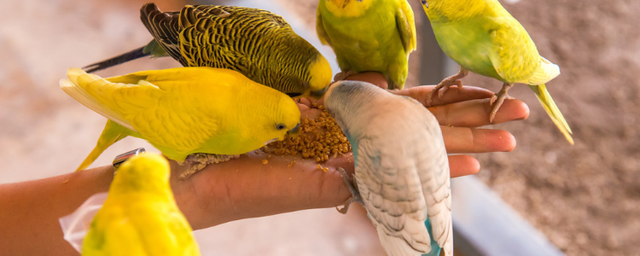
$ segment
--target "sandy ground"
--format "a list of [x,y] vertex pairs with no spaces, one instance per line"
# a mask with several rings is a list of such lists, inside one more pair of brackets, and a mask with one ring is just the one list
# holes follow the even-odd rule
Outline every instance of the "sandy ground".
[[[640,2],[629,0],[526,0],[504,6],[527,28],[543,56],[560,65],[563,74],[547,86],[574,131],[575,146],[568,145],[546,115],[527,86],[515,86],[509,94],[530,104],[531,116],[526,121],[496,126],[512,132],[519,142],[515,152],[479,155],[483,168],[479,176],[556,245],[569,255],[640,255],[640,185],[640,146],[637,127],[640,123],[640,83],[635,75],[640,72],[640,16],[636,15]],[[0,127],[0,183],[37,179],[73,171],[93,146],[106,120],[81,105],[59,90],[58,81],[69,67],[79,67],[146,44],[151,37],[138,20],[138,9],[145,1],[75,1],[71,0],[41,1],[33,0],[11,1],[4,0],[0,12]],[[196,232],[206,255],[371,255],[380,250],[367,220],[360,218],[362,212],[352,211],[346,218],[329,208],[234,222]],[[179,65],[171,59],[147,60],[136,61],[99,73],[104,76],[117,75],[137,70],[174,67]],[[138,146],[151,147],[139,139],[126,139],[107,150],[94,165],[105,165],[117,154]],[[305,13],[307,22],[313,23],[316,0],[296,1],[295,10]],[[464,83],[484,86],[497,92],[501,84],[497,81],[472,75]],[[177,10],[185,3],[180,1],[155,1],[164,10]],[[420,68],[413,64],[412,72]],[[418,21],[422,14],[416,10]]]

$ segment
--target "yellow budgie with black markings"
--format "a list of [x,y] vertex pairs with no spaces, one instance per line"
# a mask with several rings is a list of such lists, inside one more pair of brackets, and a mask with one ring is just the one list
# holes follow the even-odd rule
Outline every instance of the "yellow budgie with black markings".
[[84,105],[109,119],[95,148],[77,170],[85,169],[109,146],[127,136],[132,136],[145,139],[169,158],[182,164],[190,154],[199,153],[221,155],[236,155],[246,153],[259,148],[274,140],[282,140],[288,131],[296,132],[300,122],[300,111],[294,100],[282,93],[254,82],[237,72],[231,70],[202,67],[186,67],[170,69],[143,71],[121,76],[104,79],[96,75],[88,74],[77,68],[68,69],[68,79],[60,79],[60,86],[65,92]]
[[332,72],[329,63],[311,44],[296,34],[283,18],[268,11],[259,9],[242,7],[206,5],[186,5],[180,12],[161,12],[153,2],[141,7],[141,20],[154,38],[148,45],[108,60],[84,67],[88,72],[92,72],[148,55],[155,57],[170,56],[180,62],[183,66],[194,67],[202,66],[231,69],[239,72],[256,82],[274,88],[291,96],[310,95],[320,96],[331,82]]
[[429,100],[437,90],[440,96],[453,84],[462,86],[460,79],[466,76],[469,71],[500,80],[504,83],[502,89],[491,99],[492,109],[490,116],[491,123],[507,95],[507,91],[516,83],[527,84],[533,90],[549,116],[568,141],[573,144],[572,133],[568,124],[547,90],[545,84],[559,75],[560,71],[559,67],[541,56],[532,40],[522,25],[496,0],[420,0],[424,10],[429,18],[439,45],[446,54],[460,65],[461,69],[459,73],[444,80],[429,94]]
[[320,0],[317,10],[316,30],[319,37],[323,43],[331,46],[336,54],[338,63],[342,71],[342,76],[368,71],[374,71],[382,73],[386,77],[390,89],[403,89],[408,73],[408,56],[416,47],[416,31],[413,11],[406,0]]
[[184,216],[177,206],[169,183],[170,169],[167,160],[158,154],[144,153],[130,158],[119,167],[110,186],[107,199],[95,216],[83,241],[82,248],[82,256],[150,256],[154,255],[187,256],[200,256],[198,245],[192,233],[192,229]]

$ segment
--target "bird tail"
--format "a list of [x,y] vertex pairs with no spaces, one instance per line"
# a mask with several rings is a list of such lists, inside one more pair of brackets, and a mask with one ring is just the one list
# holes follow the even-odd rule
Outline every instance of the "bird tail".
[[569,142],[573,146],[574,142],[571,136],[572,132],[568,124],[547,90],[545,84],[540,84],[538,85],[529,85],[532,91],[533,91],[551,119],[558,128]]
[[[429,245],[424,243],[417,243],[417,242],[412,245],[405,239],[401,236],[396,236],[388,234],[385,231],[383,225],[379,224],[377,231],[380,242],[383,247],[388,255],[407,256],[417,256],[424,255],[423,252],[433,251],[433,247],[429,248]],[[417,246],[421,248],[415,248],[412,246]],[[433,255],[439,255],[438,253]]]
[[130,134],[130,130],[126,128],[111,120],[108,120],[98,141],[96,145],[89,155],[85,159],[77,169],[76,171],[84,170],[99,157],[104,150],[118,141],[126,137]]
[[81,69],[85,70],[88,73],[92,73],[101,70],[117,65],[133,60],[150,55],[150,52],[145,52],[144,50],[147,46],[141,47],[128,52],[109,59],[86,66]]
[[[426,254],[422,254],[422,256],[439,256],[442,248],[439,246],[437,241],[432,237],[431,242],[431,250],[430,252]],[[425,222],[425,227],[426,225],[429,234],[433,234],[432,229],[432,227],[429,219],[428,218]]]

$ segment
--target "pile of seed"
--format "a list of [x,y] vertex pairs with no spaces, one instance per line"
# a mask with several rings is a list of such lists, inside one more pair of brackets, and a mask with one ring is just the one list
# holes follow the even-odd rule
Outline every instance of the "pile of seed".
[[322,111],[318,118],[314,119],[302,118],[298,135],[292,138],[288,133],[283,141],[278,141],[268,144],[263,150],[268,153],[272,153],[278,155],[300,155],[304,158],[311,158],[316,160],[316,162],[323,162],[328,160],[330,156],[334,157],[352,151],[351,147],[345,135],[337,124],[335,120],[322,105],[313,104],[311,107],[316,108]]

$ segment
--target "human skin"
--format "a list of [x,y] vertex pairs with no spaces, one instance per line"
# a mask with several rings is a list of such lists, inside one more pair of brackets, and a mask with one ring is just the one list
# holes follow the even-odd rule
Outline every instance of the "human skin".
[[[344,185],[343,180],[335,168],[342,167],[350,174],[354,171],[353,160],[350,154],[330,159],[321,166],[329,168],[327,172],[318,170],[315,160],[291,156],[281,156],[250,153],[230,161],[212,165],[186,179],[177,178],[184,169],[175,162],[171,162],[172,171],[171,184],[178,205],[194,229],[200,229],[239,219],[264,216],[306,209],[334,207],[343,204],[351,195]],[[9,255],[77,255],[76,251],[63,239],[58,219],[71,213],[93,194],[107,191],[113,177],[113,166],[105,166],[38,180],[0,185],[0,251]],[[514,150],[516,143],[514,137],[505,130],[475,129],[488,123],[488,118],[491,108],[488,101],[494,92],[466,85],[463,89],[452,88],[442,98],[434,99],[429,109],[440,122],[447,150],[451,155],[449,159],[452,178],[479,172],[480,164],[475,158],[463,153],[501,152]],[[518,100],[508,98],[497,114],[494,124],[527,118],[529,111],[527,105]],[[404,90],[397,90],[392,93],[413,97],[424,104],[428,93],[432,87],[423,86]],[[352,76],[348,79],[369,81],[386,89],[385,78],[376,73],[365,73]],[[303,116],[314,117],[314,110],[309,108],[310,100],[300,100],[300,106]],[[262,163],[267,158],[268,164]],[[295,160],[295,165],[288,165]]]

